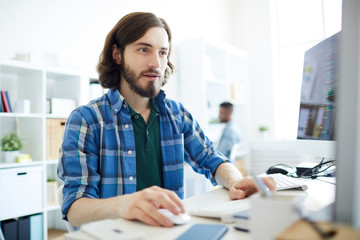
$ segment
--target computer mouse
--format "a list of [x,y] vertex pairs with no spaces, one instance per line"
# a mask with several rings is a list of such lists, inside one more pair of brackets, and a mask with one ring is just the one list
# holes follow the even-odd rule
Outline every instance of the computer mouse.
[[270,167],[266,172],[267,174],[271,174],[280,173],[286,175],[287,175],[289,171],[284,167],[280,166],[275,166],[277,165]]
[[176,225],[181,225],[185,224],[190,221],[191,218],[189,214],[185,213],[181,213],[178,215],[173,214],[172,212],[167,209],[158,209],[159,213],[160,213],[169,219]]

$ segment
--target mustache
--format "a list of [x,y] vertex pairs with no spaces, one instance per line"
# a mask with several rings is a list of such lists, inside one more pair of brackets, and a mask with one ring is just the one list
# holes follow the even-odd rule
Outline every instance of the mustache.
[[144,75],[150,73],[158,75],[158,76],[163,78],[163,74],[162,74],[157,70],[153,69],[149,69],[144,71],[143,70],[140,74],[140,75]]

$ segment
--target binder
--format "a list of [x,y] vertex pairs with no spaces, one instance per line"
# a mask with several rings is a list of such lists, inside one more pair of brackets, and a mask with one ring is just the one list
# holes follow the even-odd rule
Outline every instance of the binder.
[[28,217],[23,217],[19,218],[18,223],[18,239],[25,240],[30,240],[30,217],[26,216]]
[[43,239],[43,221],[42,214],[37,214],[29,217],[30,221],[30,239]]
[[6,220],[1,222],[1,226],[3,233],[4,236],[6,240],[17,240],[18,238],[18,224],[16,220],[12,219],[8,220]]

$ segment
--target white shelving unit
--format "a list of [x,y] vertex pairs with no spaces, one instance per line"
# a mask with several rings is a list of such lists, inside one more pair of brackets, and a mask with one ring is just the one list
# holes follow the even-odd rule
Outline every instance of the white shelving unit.
[[[215,43],[199,39],[195,39],[185,41],[179,45],[178,58],[179,65],[177,66],[179,74],[180,90],[180,95],[181,101],[184,105],[193,115],[205,131],[208,131],[211,120],[218,118],[219,108],[219,104],[224,101],[231,101],[235,106],[235,111],[246,110],[248,103],[248,97],[247,58],[247,54],[240,49],[225,43]],[[236,116],[245,112],[239,112],[234,115],[236,123],[241,127],[247,122],[244,117]]]
[[[43,239],[48,239],[48,229],[55,228],[66,230],[65,224],[61,220],[61,213],[59,207],[56,203],[48,204],[47,179],[57,179],[57,167],[58,159],[47,159],[47,137],[46,133],[47,129],[46,124],[47,120],[54,118],[66,119],[68,114],[53,115],[47,112],[47,99],[54,98],[66,98],[75,100],[77,106],[85,104],[88,102],[89,77],[84,74],[76,72],[53,68],[51,69],[33,66],[29,63],[14,61],[0,63],[0,89],[8,91],[13,111],[15,100],[29,99],[31,103],[31,109],[30,113],[0,113],[0,133],[1,137],[12,132],[17,132],[24,141],[24,149],[19,152],[31,155],[32,163],[5,163],[1,153],[0,158],[0,190],[1,194],[0,211],[0,222],[9,219],[36,214],[41,214],[43,221],[42,227],[43,231]],[[11,211],[10,205],[2,207],[3,199],[7,199],[7,203],[12,202],[17,203],[16,207],[18,211]],[[33,191],[35,197],[31,199],[31,196],[22,196],[21,192],[28,193]],[[39,183],[41,187],[40,193],[37,187]],[[27,208],[21,208],[23,203]],[[30,198],[32,202],[27,206]],[[36,168],[36,174],[32,174]],[[38,207],[40,203],[41,208]]]
[[[179,81],[180,100],[198,122],[205,133],[212,141],[218,140],[224,126],[223,124],[211,124],[216,119],[218,119],[219,111],[219,104],[224,101],[231,101],[234,105],[233,121],[235,121],[242,133],[241,147],[243,152],[248,152],[248,129],[250,129],[250,125],[248,109],[249,105],[248,103],[249,93],[247,71],[247,54],[240,49],[223,42],[219,43],[208,41],[200,38],[185,41],[178,45],[178,56],[177,60],[178,64],[177,69]],[[205,189],[202,186],[194,187],[197,189]]]

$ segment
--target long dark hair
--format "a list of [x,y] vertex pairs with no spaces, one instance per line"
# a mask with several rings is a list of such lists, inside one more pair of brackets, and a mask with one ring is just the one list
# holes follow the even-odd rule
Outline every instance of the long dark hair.
[[169,50],[167,67],[165,71],[163,86],[167,81],[167,80],[174,71],[174,67],[169,58],[170,56],[172,46],[171,41],[171,32],[169,27],[165,20],[156,16],[152,13],[140,12],[136,12],[125,15],[108,34],[106,38],[104,47],[98,61],[97,70],[99,74],[99,81],[102,87],[115,89],[119,87],[121,78],[121,66],[114,61],[112,53],[114,44],[119,48],[122,56],[127,45],[134,42],[144,36],[149,29],[153,27],[161,27],[165,29],[167,33],[169,42]]

